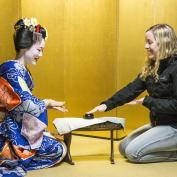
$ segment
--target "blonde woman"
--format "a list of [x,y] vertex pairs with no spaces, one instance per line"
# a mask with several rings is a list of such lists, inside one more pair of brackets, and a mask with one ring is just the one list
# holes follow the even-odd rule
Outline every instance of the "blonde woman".
[[[129,83],[127,86],[120,90],[107,100],[102,103],[87,113],[93,113],[97,111],[108,111],[114,108],[125,104],[126,103],[133,105],[138,104],[145,106],[150,110],[150,124],[144,126],[137,129],[129,135],[121,142],[119,147],[120,153],[130,161],[137,163],[143,163],[167,161],[177,161],[177,38],[174,29],[170,26],[166,24],[158,24],[151,27],[146,31],[145,36],[146,41],[145,48],[147,51],[147,61],[142,71],[133,82]],[[137,100],[133,100],[146,89],[149,95]]]

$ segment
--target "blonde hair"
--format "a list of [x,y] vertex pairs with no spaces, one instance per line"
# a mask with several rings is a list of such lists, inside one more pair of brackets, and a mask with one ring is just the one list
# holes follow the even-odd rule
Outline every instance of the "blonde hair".
[[153,60],[149,58],[147,58],[145,65],[142,70],[140,77],[144,80],[148,77],[146,76],[152,76],[156,79],[154,80],[158,82],[159,76],[157,72],[160,64],[160,60],[171,56],[175,54],[177,54],[177,38],[174,29],[170,26],[166,24],[156,24],[148,29],[146,32],[150,31],[153,33],[154,37],[158,44],[159,49],[156,56],[155,60]]

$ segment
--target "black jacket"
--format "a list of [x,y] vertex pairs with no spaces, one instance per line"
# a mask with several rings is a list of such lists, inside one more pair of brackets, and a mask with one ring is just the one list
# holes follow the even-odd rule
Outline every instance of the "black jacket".
[[139,76],[134,80],[134,81],[130,83],[125,87],[120,90],[116,93],[110,98],[106,101],[105,101],[100,104],[105,104],[107,105],[107,109],[106,111],[110,110],[118,106],[120,106],[133,100],[134,99],[144,91],[147,90],[149,96],[146,96],[143,102],[143,105],[147,107],[150,111],[150,118],[152,125],[171,125],[177,127],[177,55],[173,55],[172,57],[167,58],[160,61],[160,65],[158,70],[159,78],[158,82],[155,82],[154,78],[149,76],[149,78],[148,76],[144,82]]

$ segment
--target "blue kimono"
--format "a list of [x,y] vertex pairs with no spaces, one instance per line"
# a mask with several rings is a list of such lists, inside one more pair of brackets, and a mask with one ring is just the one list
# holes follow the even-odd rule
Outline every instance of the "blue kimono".
[[27,170],[32,170],[50,167],[57,163],[61,161],[66,153],[66,149],[63,143],[59,142],[53,138],[44,135],[45,130],[48,124],[47,115],[47,110],[43,101],[33,96],[31,92],[33,88],[33,81],[31,76],[27,69],[17,61],[13,60],[4,63],[0,65],[0,101],[1,105],[0,110],[1,111],[0,118],[0,176],[6,177],[21,177],[25,175]]

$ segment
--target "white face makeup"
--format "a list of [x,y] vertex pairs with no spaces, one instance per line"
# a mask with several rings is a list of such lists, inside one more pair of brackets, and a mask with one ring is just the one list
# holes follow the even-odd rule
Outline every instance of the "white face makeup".
[[148,58],[153,59],[151,60],[155,60],[159,49],[158,44],[158,43],[155,38],[152,32],[150,31],[148,31],[147,33],[146,31],[145,38],[146,41],[145,48],[147,51]]
[[40,56],[41,57],[43,54],[43,50],[45,46],[45,41],[43,38],[41,42],[37,42],[30,47],[30,48],[25,51],[24,56],[24,61],[25,65],[27,64],[31,64],[36,65],[37,62]]

